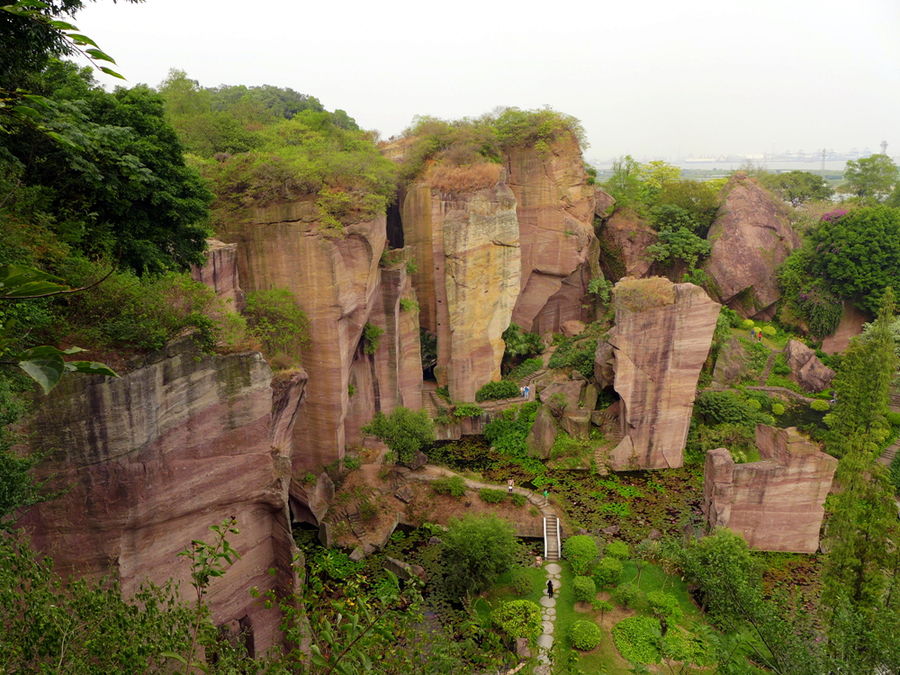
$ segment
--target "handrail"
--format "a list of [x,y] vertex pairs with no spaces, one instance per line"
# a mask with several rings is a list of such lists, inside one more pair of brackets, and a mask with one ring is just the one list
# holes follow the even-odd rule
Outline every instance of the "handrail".
[[543,519],[543,528],[544,550],[544,559],[548,558],[547,557],[548,546],[547,545],[547,520],[546,515]]

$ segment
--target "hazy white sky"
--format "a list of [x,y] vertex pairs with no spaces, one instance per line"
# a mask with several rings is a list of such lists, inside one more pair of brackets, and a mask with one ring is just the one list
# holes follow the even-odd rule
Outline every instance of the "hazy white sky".
[[402,130],[418,114],[450,118],[479,115],[501,105],[534,108],[548,105],[581,119],[591,146],[586,156],[600,160],[627,153],[643,159],[713,154],[876,147],[887,139],[892,156],[900,152],[900,0],[595,0],[588,2],[557,0],[506,2],[487,0],[360,2],[356,0],[149,0],[139,6],[102,0],[79,13],[74,22],[115,58],[130,83],[160,84],[170,68],[181,68],[206,87],[221,84],[272,84],[314,95],[329,109],[343,108],[365,128],[378,129],[385,138]]

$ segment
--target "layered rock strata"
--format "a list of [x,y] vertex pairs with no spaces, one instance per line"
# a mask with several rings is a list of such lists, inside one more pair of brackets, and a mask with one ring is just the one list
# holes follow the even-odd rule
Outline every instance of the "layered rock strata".
[[[289,290],[309,319],[309,340],[299,356],[310,378],[303,413],[294,430],[293,470],[298,476],[340,459],[347,444],[347,430],[354,436],[378,408],[390,413],[390,401],[406,401],[412,406],[417,406],[416,385],[411,379],[420,369],[392,372],[387,382],[382,381],[383,369],[364,359],[363,331],[367,323],[383,322],[380,345],[385,345],[384,356],[403,369],[417,355],[410,346],[410,317],[396,316],[389,321],[384,310],[386,300],[399,313],[399,295],[411,294],[399,275],[388,276],[383,290],[380,263],[386,240],[384,217],[345,226],[339,233],[318,224],[318,210],[310,201],[295,201],[251,210],[245,219],[224,225],[222,239],[238,243],[238,262],[242,283],[246,291],[282,288]],[[348,422],[352,408],[357,414]]]
[[123,378],[69,377],[42,402],[29,422],[35,447],[53,449],[54,455],[40,469],[63,494],[30,510],[22,521],[37,547],[52,556],[61,572],[81,576],[115,575],[128,597],[146,580],[160,584],[173,577],[186,601],[192,599],[189,564],[177,555],[195,539],[211,541],[209,527],[232,517],[241,531],[228,539],[241,556],[222,577],[212,580],[207,598],[215,623],[239,622],[251,631],[254,647],[259,652],[280,641],[278,614],[250,596],[250,588],[291,593],[296,582],[291,563],[295,549],[291,535],[288,496],[292,428],[307,380],[301,370],[284,374],[273,384],[270,369],[258,352],[214,357],[200,353],[188,337],[138,362]]
[[653,263],[646,254],[647,248],[658,241],[658,235],[652,227],[629,210],[618,210],[603,225],[599,232],[602,254],[600,261],[604,274],[610,279],[617,280],[625,276],[640,278],[648,274]]
[[[595,372],[601,376],[609,371],[609,361],[614,373],[613,387],[621,398],[619,416],[623,438],[609,454],[608,465],[615,470],[675,468],[681,466],[700,371],[708,355],[720,305],[709,298],[703,289],[692,284],[674,284],[661,276],[645,279],[623,279],[614,287],[615,325],[606,342],[598,345]],[[599,381],[601,389],[609,384],[605,381]]]
[[425,181],[409,187],[403,205],[404,239],[416,262],[415,287],[421,310],[420,320],[423,328],[437,337],[438,362],[435,373],[438,383],[447,386],[454,400],[473,401],[475,392],[486,383],[500,377],[500,364],[505,346],[501,336],[509,324],[520,288],[521,256],[515,196],[501,176],[488,187],[446,193]]
[[240,280],[237,263],[237,245],[225,243],[215,239],[207,239],[206,262],[201,266],[192,266],[191,271],[192,277],[213,289],[218,297],[225,302],[231,311],[241,311],[244,306],[244,295],[240,285]]
[[[587,282],[597,272],[590,270],[591,263],[596,264],[597,251],[593,225],[595,202],[594,188],[588,184],[581,152],[576,139],[570,135],[565,135],[552,142],[544,152],[536,148],[515,148],[509,151],[507,161],[509,186],[515,196],[521,248],[521,289],[513,314],[512,321],[527,331],[544,332],[558,332],[560,323],[572,319],[585,319],[585,313],[581,305]],[[566,302],[559,302],[551,316],[544,315],[536,326],[539,316],[552,298],[564,290],[565,283],[577,286],[577,292],[568,289]]]
[[756,429],[756,442],[763,460],[745,464],[735,464],[726,448],[708,451],[705,467],[704,508],[709,528],[726,527],[742,535],[751,547],[759,550],[813,553],[819,548],[819,533],[824,513],[824,501],[830,490],[838,460],[818,450],[818,446],[804,437],[795,428],[781,429],[760,425]]
[[753,179],[739,175],[726,187],[727,194],[717,217],[709,231],[708,239],[711,244],[711,254],[705,268],[716,284],[721,301],[745,317],[769,319],[774,315],[776,302],[780,297],[776,272],[778,267],[799,243],[799,238],[792,228],[785,207]]

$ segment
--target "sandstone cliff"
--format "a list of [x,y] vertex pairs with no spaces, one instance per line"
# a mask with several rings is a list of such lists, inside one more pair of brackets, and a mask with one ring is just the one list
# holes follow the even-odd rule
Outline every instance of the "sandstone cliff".
[[618,210],[611,216],[599,231],[601,250],[600,264],[606,277],[615,281],[625,276],[640,278],[648,274],[653,263],[647,258],[646,251],[649,246],[657,242],[658,236],[653,228],[629,210]]
[[745,176],[735,176],[727,188],[727,194],[708,235],[711,246],[711,256],[705,267],[717,286],[720,301],[747,318],[771,319],[774,315],[775,304],[781,295],[777,284],[776,270],[794,248],[799,245],[799,237],[792,229],[785,207],[754,180]]
[[[416,385],[407,376],[392,372],[388,382],[377,379],[384,369],[373,368],[361,344],[365,324],[382,322],[385,359],[393,353],[398,369],[414,358],[408,317],[397,318],[399,295],[412,293],[396,275],[386,283],[394,290],[382,290],[381,257],[385,247],[385,217],[345,226],[343,233],[324,230],[316,221],[317,210],[310,201],[298,201],[251,210],[249,219],[223,225],[222,239],[238,243],[238,264],[245,291],[279,288],[290,290],[309,319],[309,344],[303,349],[302,362],[310,378],[303,411],[294,430],[293,472],[298,475],[321,467],[341,458],[347,443],[347,430],[354,436],[379,408],[389,412],[389,401],[406,400],[411,406],[417,406]],[[386,293],[394,311],[396,317],[389,321],[384,311]],[[351,371],[355,372],[357,402],[351,402]],[[403,348],[406,360],[396,358],[397,350]],[[348,423],[348,417],[353,406],[358,413]],[[367,367],[376,381],[363,374]],[[382,393],[386,404],[380,408]],[[402,384],[406,394],[398,392]]]
[[[596,372],[600,374],[608,370],[607,362],[612,359],[615,391],[621,396],[620,420],[623,439],[609,454],[608,464],[615,470],[672,468],[681,466],[700,371],[708,355],[720,305],[712,301],[702,289],[692,284],[674,284],[661,276],[638,280],[625,278],[614,286],[615,325],[606,342],[598,344]],[[600,381],[601,388],[609,383]]]
[[437,336],[438,362],[435,372],[438,382],[449,387],[451,397],[456,400],[473,401],[475,392],[486,383],[499,378],[504,345],[501,335],[508,326],[519,291],[520,259],[519,229],[514,194],[500,176],[492,185],[458,192],[444,192],[424,181],[410,186],[404,199],[402,213],[405,242],[417,264],[414,282],[421,309],[420,319],[423,328]]
[[237,262],[237,245],[224,243],[215,239],[207,239],[206,261],[203,266],[193,266],[190,273],[194,279],[211,287],[219,298],[227,303],[229,311],[242,311],[244,304],[244,295],[241,288]]
[[[589,267],[596,264],[598,250],[593,229],[595,201],[594,188],[588,185],[580,149],[574,137],[564,136],[551,143],[545,153],[535,148],[510,149],[507,160],[509,185],[515,196],[521,248],[521,291],[515,306],[512,321],[526,330],[542,333],[559,331],[561,323],[568,320],[585,318],[581,303],[589,278],[597,272]],[[553,303],[554,296],[560,296],[560,300]]]
[[286,374],[273,386],[271,372],[259,353],[210,356],[201,354],[187,337],[137,363],[120,379],[93,377],[67,378],[41,403],[29,423],[33,446],[54,450],[52,458],[40,470],[63,495],[30,509],[23,521],[37,547],[52,555],[62,573],[99,576],[110,572],[118,578],[127,597],[146,579],[159,583],[174,577],[186,601],[191,599],[189,564],[176,555],[195,539],[211,540],[208,527],[234,516],[241,533],[228,538],[241,557],[223,577],[213,580],[207,598],[215,623],[238,621],[252,631],[255,648],[261,651],[280,640],[277,614],[249,595],[250,587],[289,593],[296,583],[291,564],[294,549],[288,509],[288,484],[290,477],[290,435],[306,382],[302,371]]
[[838,460],[818,450],[818,446],[799,434],[795,428],[781,429],[760,425],[756,429],[756,442],[763,461],[736,465],[727,449],[722,448],[708,451],[705,468],[704,509],[709,527],[727,527],[742,535],[751,547],[762,550],[813,553],[819,548],[819,533],[824,513],[824,501],[830,489]]

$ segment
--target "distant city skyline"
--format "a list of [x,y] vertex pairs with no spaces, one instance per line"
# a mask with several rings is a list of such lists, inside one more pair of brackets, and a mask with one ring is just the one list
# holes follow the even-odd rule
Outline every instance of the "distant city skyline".
[[[344,109],[365,128],[378,130],[384,138],[400,133],[418,114],[454,119],[479,116],[501,105],[532,109],[547,105],[582,120],[590,147],[585,155],[605,160],[622,155],[672,157],[765,154],[795,148],[876,149],[884,138],[900,151],[900,7],[898,0],[860,0],[849,5],[842,0],[756,0],[751,3],[713,3],[706,0],[641,0],[631,3],[549,3],[539,7],[477,0],[458,0],[453,5],[396,0],[387,6],[350,0],[339,3],[304,3],[270,0],[252,6],[233,0],[151,0],[145,3],[88,3],[73,21],[115,58],[130,83],[161,84],[171,68],[181,69],[204,86],[276,84],[318,97],[328,109]],[[104,85],[122,84],[100,74]]]

